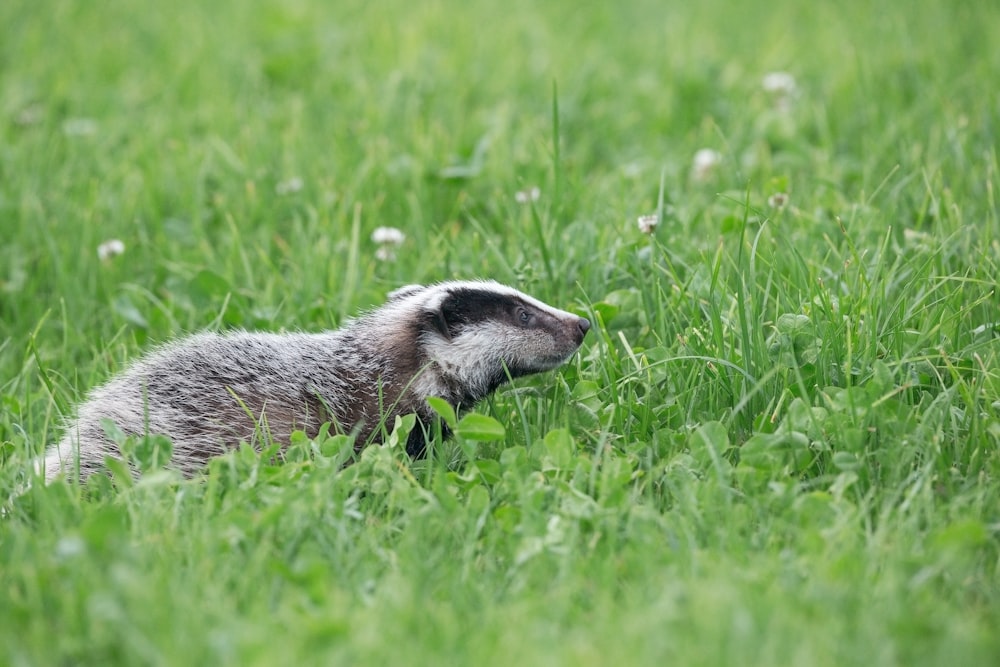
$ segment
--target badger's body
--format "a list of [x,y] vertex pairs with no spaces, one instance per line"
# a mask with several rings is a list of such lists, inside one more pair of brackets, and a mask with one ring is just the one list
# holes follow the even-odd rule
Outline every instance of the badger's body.
[[434,418],[425,398],[441,397],[457,409],[471,407],[508,379],[556,368],[576,351],[590,326],[588,320],[554,308],[499,283],[484,281],[407,286],[391,293],[387,303],[336,330],[320,333],[201,333],[161,347],[92,392],[67,426],[64,438],[45,458],[46,478],[78,469],[83,478],[101,468],[105,456],[121,456],[117,446],[109,439],[101,422],[109,418],[127,435],[164,434],[174,443],[173,465],[190,474],[211,457],[245,442],[256,443],[263,437],[284,445],[294,429],[315,435],[323,423],[332,423],[331,432],[357,433],[357,448],[380,438],[383,424],[391,430],[396,415],[415,413],[422,424],[412,432],[406,448],[413,456],[424,453],[426,427]]

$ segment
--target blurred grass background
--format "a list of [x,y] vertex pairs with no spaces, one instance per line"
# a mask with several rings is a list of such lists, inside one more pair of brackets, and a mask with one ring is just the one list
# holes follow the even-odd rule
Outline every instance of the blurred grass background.
[[[414,468],[397,452],[383,450],[344,472],[307,461],[259,476],[209,472],[208,482],[141,485],[127,490],[32,489],[0,521],[5,662],[13,664],[352,662],[367,661],[606,664],[611,661],[719,664],[986,664],[996,659],[1000,411],[997,179],[1000,11],[973,1],[673,3],[646,0],[589,8],[566,2],[178,2],[158,7],[126,0],[91,3],[6,1],[0,7],[0,409],[5,498],[28,478],[28,460],[59,436],[58,421],[87,390],[151,345],[198,328],[331,328],[402,283],[489,276],[596,319],[598,325],[576,361],[555,375],[522,382],[482,408],[508,426],[506,441]],[[370,234],[377,226],[395,226],[407,235],[393,262],[378,261]],[[762,80],[772,71],[791,74],[795,91],[769,93]],[[720,161],[700,177],[691,161],[707,147]],[[635,219],[661,210],[654,236],[641,234]],[[119,238],[125,253],[101,260],[97,248]]]

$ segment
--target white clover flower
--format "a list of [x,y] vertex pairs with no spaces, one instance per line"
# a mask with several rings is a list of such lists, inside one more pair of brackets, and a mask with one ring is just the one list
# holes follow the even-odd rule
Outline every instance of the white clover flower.
[[930,234],[917,230],[907,228],[903,230],[903,238],[908,243],[923,243],[928,241],[932,238]]
[[86,552],[86,544],[81,538],[74,536],[61,538],[55,545],[54,554],[59,560],[65,560],[73,558]]
[[98,127],[96,120],[88,118],[70,118],[63,122],[62,128],[63,132],[66,136],[89,136],[97,133]]
[[722,155],[718,151],[708,148],[698,149],[693,158],[692,167],[692,175],[695,180],[702,181],[707,180],[712,173],[722,160]]
[[773,97],[774,105],[780,110],[787,110],[790,105],[792,98],[797,94],[797,85],[794,77],[790,74],[786,72],[772,72],[765,75],[762,80],[762,87],[765,92]]
[[293,177],[278,183],[275,188],[276,194],[283,195],[294,193],[300,191],[303,187],[304,184],[301,178],[297,177]]
[[107,261],[115,257],[124,253],[125,249],[124,243],[118,239],[110,239],[98,245],[97,252],[98,258],[102,261]]
[[374,243],[386,246],[397,246],[403,243],[405,239],[405,234],[399,229],[392,227],[385,227],[381,226],[372,231],[371,239]]
[[922,252],[930,252],[933,245],[933,235],[922,231],[911,229],[904,229],[903,233],[904,247]]
[[787,205],[789,198],[788,194],[783,192],[776,192],[769,197],[767,201],[769,206],[776,209],[780,209]]
[[658,215],[654,214],[646,215],[638,217],[637,222],[639,228],[642,233],[649,235],[653,233],[657,227],[659,222]]
[[22,109],[16,116],[15,121],[18,125],[26,126],[36,124],[44,119],[45,111],[43,106],[36,104],[32,104]]
[[396,248],[404,242],[405,238],[405,234],[397,228],[380,226],[373,230],[371,237],[372,241],[379,245],[374,254],[378,261],[388,262],[396,260]]
[[621,172],[624,177],[631,179],[637,179],[643,174],[643,166],[640,162],[632,161],[621,166]]
[[794,76],[788,72],[772,72],[765,75],[762,80],[762,86],[765,92],[772,93],[789,95],[796,92],[797,86]]
[[540,197],[540,189],[537,187],[531,187],[530,189],[516,192],[515,195],[515,202],[522,204],[526,204],[530,202],[537,201]]

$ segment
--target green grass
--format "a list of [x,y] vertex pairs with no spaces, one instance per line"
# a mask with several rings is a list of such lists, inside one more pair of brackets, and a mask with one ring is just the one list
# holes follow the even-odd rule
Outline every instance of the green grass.
[[[7,0],[0,5],[0,528],[0,664],[969,665],[1000,662],[1000,240],[996,71],[1000,71],[1000,15],[986,3],[925,0],[894,2],[611,3],[592,10],[571,2],[176,2],[168,4]],[[371,448],[353,467],[338,468],[337,441],[295,444],[280,467],[249,450],[218,460],[196,481],[154,473],[133,485],[126,480],[30,487],[32,458],[59,437],[59,421],[88,390],[156,343],[201,328],[319,329],[334,326],[401,284],[473,276],[496,278],[596,321],[580,355],[558,372],[518,382],[478,408],[505,426],[501,440],[439,442],[432,459],[412,463],[398,447]],[[376,262],[370,232],[385,224],[408,235],[395,262]],[[772,70],[794,74],[798,93],[783,106],[760,82]],[[692,176],[693,154],[715,148],[723,159],[705,180]],[[100,262],[95,249],[111,237],[124,241],[125,254]],[[660,210],[663,220],[651,238],[639,233],[635,218]],[[515,192],[540,188],[533,205],[517,203]],[[767,203],[779,191],[789,196],[781,209]]]

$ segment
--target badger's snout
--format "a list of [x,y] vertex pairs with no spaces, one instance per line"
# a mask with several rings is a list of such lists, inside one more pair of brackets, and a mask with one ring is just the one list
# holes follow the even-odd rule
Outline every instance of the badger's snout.
[[559,327],[562,331],[560,337],[564,336],[574,343],[574,349],[582,344],[586,334],[591,327],[591,322],[587,319],[571,313],[562,312],[559,321]]
[[[541,363],[547,368],[558,366],[568,360],[582,345],[587,333],[591,327],[591,323],[588,319],[563,311],[555,311],[559,314],[550,320],[547,329],[548,351],[544,354],[537,355]],[[545,361],[541,361],[541,357],[545,357]]]

